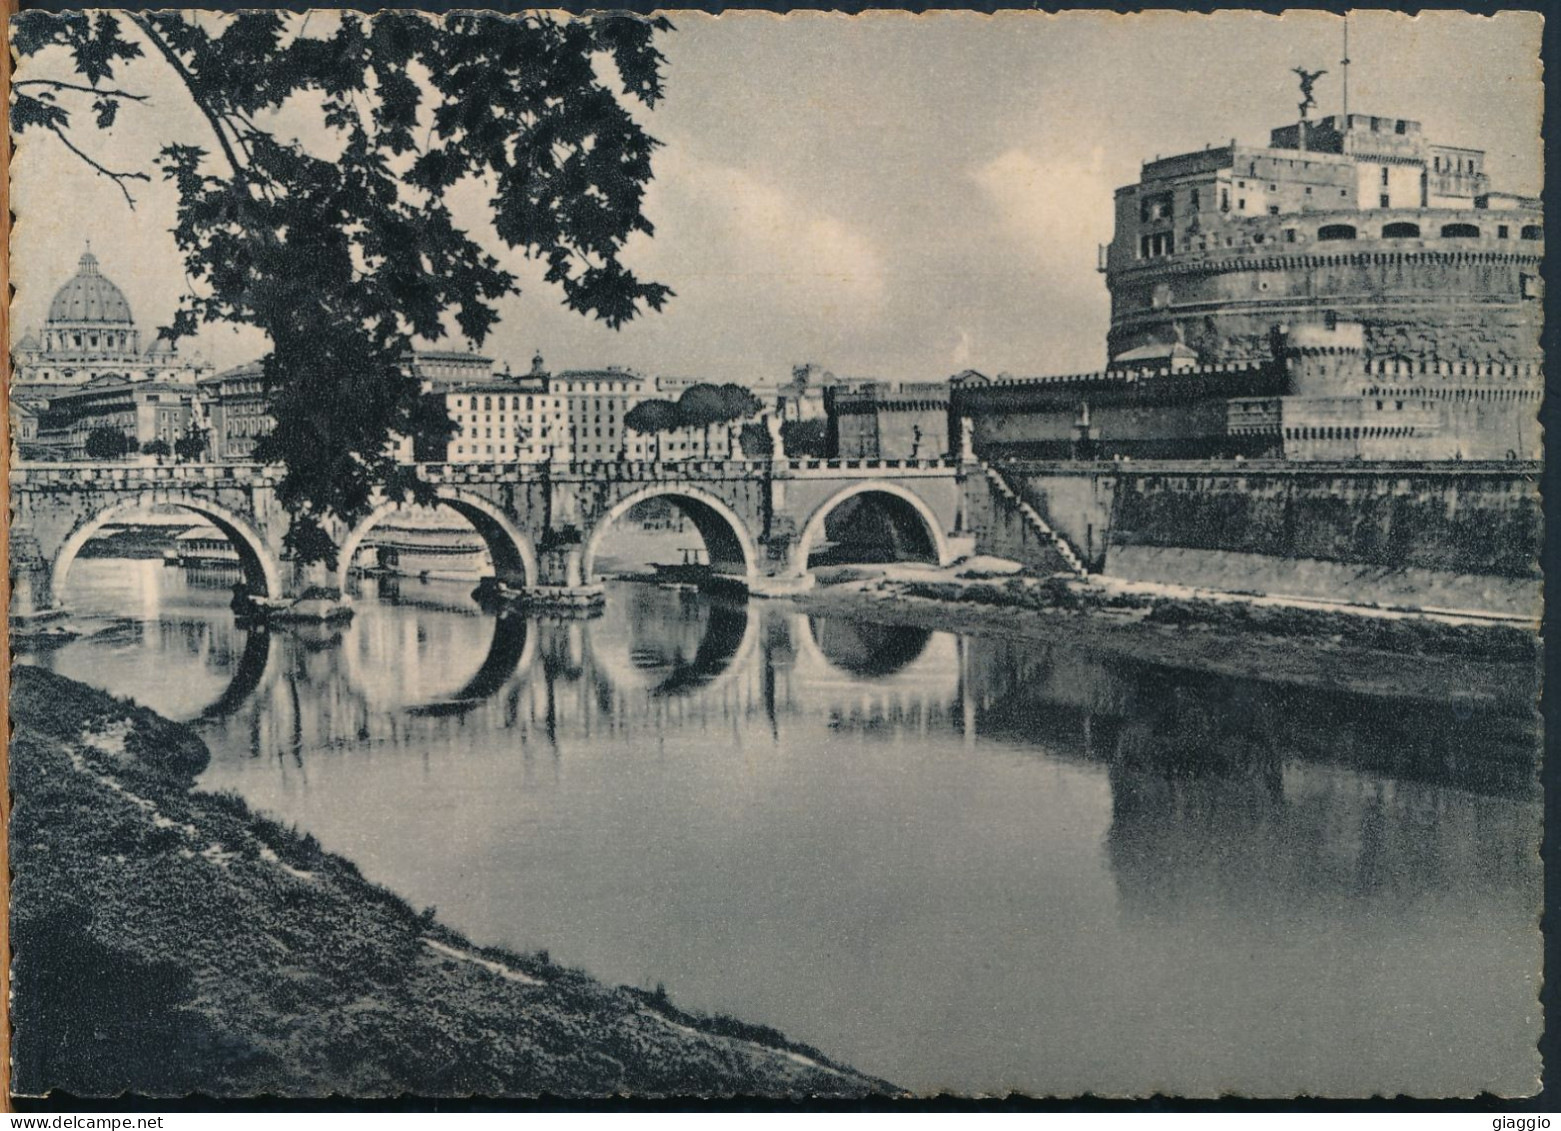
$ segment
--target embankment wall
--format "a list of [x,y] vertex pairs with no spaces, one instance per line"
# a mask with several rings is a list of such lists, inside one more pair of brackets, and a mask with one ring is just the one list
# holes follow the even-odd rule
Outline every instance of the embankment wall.
[[[1007,463],[1001,469],[1009,484],[1074,546],[1092,571],[1133,580],[1384,604],[1537,614],[1540,598],[1538,465],[1527,463],[1269,465],[1211,461],[1155,464]],[[1014,558],[1021,545],[980,542],[980,551]],[[972,489],[985,489],[985,481],[971,476]]]

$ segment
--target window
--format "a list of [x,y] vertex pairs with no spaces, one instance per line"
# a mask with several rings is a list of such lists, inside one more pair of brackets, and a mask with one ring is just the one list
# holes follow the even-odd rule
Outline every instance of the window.
[[1174,207],[1171,193],[1160,193],[1142,198],[1140,205],[1140,217],[1142,223],[1154,223],[1169,220],[1174,216]]
[[1230,207],[1229,198],[1229,190],[1222,187],[1220,199],[1220,210],[1223,212],[1228,212]]
[[1379,207],[1386,209],[1390,207],[1390,199],[1388,194],[1381,194],[1379,198]]
[[1409,222],[1395,222],[1384,225],[1381,236],[1386,239],[1411,238],[1418,238],[1421,230],[1417,224]]
[[1200,190],[1195,187],[1190,190],[1190,209],[1195,212],[1200,210]]
[[1330,224],[1319,227],[1317,237],[1318,241],[1349,240],[1354,240],[1357,236],[1356,228],[1347,224]]
[[1504,224],[1501,225],[1498,225],[1497,232],[1497,238],[1502,239],[1509,239],[1509,226]]
[[1397,120],[1395,123],[1395,131],[1397,134],[1402,135],[1406,133],[1406,122],[1402,120]]
[[1481,234],[1479,227],[1473,224],[1465,223],[1450,223],[1442,226],[1440,235],[1444,238],[1479,238]]
[[1238,198],[1238,210],[1244,211],[1246,207],[1246,203],[1245,198]]
[[1383,166],[1380,171],[1380,176],[1381,184],[1385,187],[1389,185],[1389,170],[1387,166]]
[[1544,237],[1542,225],[1524,225],[1521,229],[1520,235],[1523,240],[1542,240]]
[[1278,205],[1270,205],[1268,209],[1269,216],[1278,216],[1280,213],[1280,209]]

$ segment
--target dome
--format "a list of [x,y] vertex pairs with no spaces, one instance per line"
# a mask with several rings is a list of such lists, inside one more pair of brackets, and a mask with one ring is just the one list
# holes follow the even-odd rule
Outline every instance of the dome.
[[133,322],[129,304],[120,289],[100,273],[97,258],[88,250],[80,259],[77,274],[57,292],[51,304],[48,319],[48,323],[90,323],[127,325]]

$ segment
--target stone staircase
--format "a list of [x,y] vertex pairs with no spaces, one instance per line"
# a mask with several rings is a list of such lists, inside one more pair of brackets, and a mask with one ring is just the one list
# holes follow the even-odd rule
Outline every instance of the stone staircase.
[[1010,503],[1030,528],[1054,549],[1057,555],[1074,574],[1081,576],[1087,575],[1088,569],[1066,538],[1056,531],[1036,509],[1019,492],[1015,491],[1001,471],[991,464],[981,461],[980,466],[993,492]]

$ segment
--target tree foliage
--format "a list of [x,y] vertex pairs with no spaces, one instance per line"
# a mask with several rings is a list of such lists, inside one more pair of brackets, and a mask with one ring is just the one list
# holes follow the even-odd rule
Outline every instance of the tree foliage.
[[747,388],[730,383],[719,386],[700,382],[684,390],[677,403],[683,424],[690,427],[707,428],[711,425],[743,419],[758,412],[762,406],[758,398]]
[[774,456],[773,445],[769,431],[762,422],[750,422],[742,424],[739,434],[739,444],[743,457],[750,459],[762,459]]
[[666,399],[654,398],[640,401],[627,411],[623,421],[629,429],[642,434],[652,434],[671,431],[681,427],[684,422],[678,404]]
[[[23,58],[55,48],[69,79],[26,75],[15,86],[12,120],[17,131],[45,130],[126,194],[147,171],[110,169],[88,154],[81,109],[97,129],[112,129],[122,109],[147,95],[114,85],[121,68],[134,59],[158,62],[190,96],[208,128],[201,137],[170,139],[154,165],[178,193],[173,233],[192,285],[165,336],[177,340],[209,321],[254,325],[270,338],[262,372],[275,429],[257,444],[256,458],[282,464],[279,495],[294,517],[288,547],[304,560],[335,560],[323,523],[330,516],[352,523],[369,511],[375,490],[428,502],[431,490],[389,454],[392,436],[447,438],[454,431],[441,406],[423,396],[405,361],[415,339],[437,340],[453,327],[479,345],[498,320],[497,301],[518,292],[517,279],[456,220],[445,200],[455,185],[474,182],[486,192],[489,217],[502,244],[540,261],[568,307],[616,328],[646,310],[660,310],[672,293],[665,285],[641,280],[619,260],[629,237],[654,233],[641,208],[656,143],[630,115],[626,101],[654,106],[662,96],[662,57],[653,40],[670,22],[616,14],[577,18],[456,13],[439,20],[416,12],[290,14],[255,10],[227,17],[160,12],[28,13],[15,18],[13,45]],[[316,152],[277,133],[276,115],[314,113]],[[614,63],[620,90],[607,86],[596,62]]]
[[826,421],[819,419],[785,421],[781,427],[781,436],[785,455],[789,458],[829,458]]
[[745,419],[758,413],[763,404],[748,388],[730,383],[718,386],[710,383],[697,383],[686,388],[676,402],[658,398],[642,401],[625,415],[625,423],[630,429],[643,434],[660,434],[684,428],[698,429],[704,432],[707,453],[710,427]]
[[116,459],[136,451],[139,445],[135,438],[112,426],[98,426],[89,431],[84,442],[85,456],[94,459]]
[[161,457],[170,455],[172,451],[171,447],[166,441],[159,439],[154,439],[142,446],[141,450],[143,454]]
[[177,459],[184,461],[196,461],[202,459],[206,454],[207,442],[207,431],[193,427],[182,436],[176,439],[173,446],[173,452]]
[[681,418],[677,403],[665,399],[653,398],[638,402],[624,414],[624,424],[629,429],[645,435],[653,435],[656,439],[655,458],[659,461],[661,456],[660,437],[662,433],[673,431],[681,425]]

